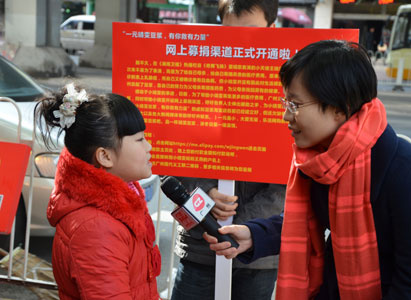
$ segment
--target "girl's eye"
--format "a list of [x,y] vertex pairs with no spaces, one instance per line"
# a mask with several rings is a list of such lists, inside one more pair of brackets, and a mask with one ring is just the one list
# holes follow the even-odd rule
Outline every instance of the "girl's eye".
[[136,141],[140,142],[144,141],[145,138],[144,137],[139,139]]

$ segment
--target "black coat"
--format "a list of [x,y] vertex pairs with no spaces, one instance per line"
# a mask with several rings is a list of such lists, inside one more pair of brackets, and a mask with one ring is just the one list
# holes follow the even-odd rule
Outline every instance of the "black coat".
[[[371,151],[371,203],[373,211],[378,247],[381,276],[382,291],[383,299],[411,299],[411,144],[402,139],[398,138],[389,124]],[[253,238],[253,250],[237,257],[244,262],[250,262],[260,257],[279,253],[282,216],[274,216],[268,219],[257,219],[244,223],[250,228]],[[332,233],[327,240],[325,256],[324,281],[319,294],[316,299],[339,299],[338,287],[331,243]],[[312,207],[319,221],[325,228],[329,228],[328,203],[328,186],[313,182],[311,190]]]

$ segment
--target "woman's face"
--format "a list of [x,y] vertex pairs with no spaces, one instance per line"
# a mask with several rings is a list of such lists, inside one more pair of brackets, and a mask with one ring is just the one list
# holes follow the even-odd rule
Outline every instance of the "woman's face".
[[292,102],[298,106],[310,103],[309,105],[297,108],[297,112],[293,113],[286,109],[282,118],[289,123],[288,127],[292,132],[296,146],[300,148],[308,148],[320,146],[321,147],[328,148],[334,136],[338,129],[346,120],[344,113],[338,112],[336,108],[328,106],[324,112],[320,103],[312,97],[302,84],[301,76],[299,73],[292,81],[288,89],[284,90],[285,97],[288,101]]

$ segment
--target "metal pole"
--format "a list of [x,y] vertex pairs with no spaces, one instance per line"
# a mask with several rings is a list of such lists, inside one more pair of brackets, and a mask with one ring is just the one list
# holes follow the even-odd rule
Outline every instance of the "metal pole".
[[[13,253],[14,243],[15,233],[16,215],[13,222],[10,238],[9,249],[9,261],[8,278],[12,278],[13,257],[14,251]],[[20,109],[17,104],[13,99],[6,97],[0,97],[0,102],[8,102],[12,104],[16,109],[18,115],[18,119],[17,138],[17,142],[21,144],[21,133],[22,119],[22,115]]]
[[398,62],[397,72],[396,83],[393,89],[395,91],[404,91],[403,86],[402,88],[403,82],[402,84],[403,79],[404,67],[404,58],[400,58]]
[[14,245],[15,229],[16,217],[15,217],[13,222],[12,229],[10,237],[9,252],[9,261],[8,274],[8,278],[10,278],[10,280],[12,276],[13,258],[14,253],[13,251]]
[[[215,281],[215,300],[231,300],[232,274],[232,259],[227,259],[223,256],[216,256]],[[231,180],[218,180],[218,191],[227,195],[234,195],[235,188],[235,181]],[[217,221],[223,226],[232,224],[233,217],[231,217],[225,221]]]
[[176,233],[176,222],[177,221],[173,220],[172,233],[171,243],[170,256],[170,262],[168,275],[169,283],[168,281],[167,299],[170,299],[172,290],[173,283],[172,278],[173,280],[172,272],[173,274],[174,258],[174,252]]
[[21,139],[22,115],[20,109],[17,104],[13,99],[6,97],[0,97],[0,102],[8,102],[12,104],[16,109],[18,114],[18,118],[19,122],[18,121],[17,136],[17,142],[20,143],[21,143]]
[[18,284],[26,285],[35,286],[42,288],[51,289],[57,289],[57,285],[53,282],[49,282],[41,280],[35,280],[27,278],[26,277],[28,261],[28,254],[30,233],[31,217],[32,206],[33,190],[34,162],[33,148],[35,136],[36,128],[35,117],[33,120],[33,129],[31,142],[30,140],[21,140],[21,125],[22,121],[21,112],[15,101],[7,97],[0,97],[0,102],[8,102],[12,103],[15,107],[17,111],[19,120],[17,132],[18,138],[18,143],[23,143],[27,145],[32,149],[31,154],[31,158],[30,165],[31,169],[30,176],[30,183],[28,205],[27,218],[27,222],[25,240],[24,270],[22,278],[14,276],[12,276],[12,272],[14,251],[14,244],[15,228],[16,218],[14,219],[10,239],[11,239],[9,248],[9,267],[8,276],[0,275],[0,281],[11,282]]
[[194,19],[193,16],[193,1],[190,1],[189,5],[188,6],[188,21],[189,23],[193,23]]
[[159,176],[158,179],[157,190],[156,192],[158,196],[157,197],[158,204],[157,211],[156,231],[156,240],[155,242],[157,246],[159,246],[160,236],[160,231],[161,213],[161,205],[162,201],[161,196],[160,186],[161,184]]
[[33,190],[34,168],[35,170],[34,161],[35,157],[34,156],[34,142],[36,134],[36,120],[37,119],[33,118],[33,126],[32,137],[31,141],[25,141],[32,149],[31,154],[31,158],[29,163],[30,165],[30,178],[29,195],[27,211],[27,218],[26,231],[25,242],[24,265],[23,278],[25,281],[27,274],[28,259],[29,249],[31,220],[32,210],[33,194]]

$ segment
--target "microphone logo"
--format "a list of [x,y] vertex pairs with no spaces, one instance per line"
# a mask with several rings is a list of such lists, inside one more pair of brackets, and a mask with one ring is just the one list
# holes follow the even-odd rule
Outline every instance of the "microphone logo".
[[202,196],[198,194],[195,194],[192,199],[194,208],[197,212],[203,209],[205,205],[205,202]]

